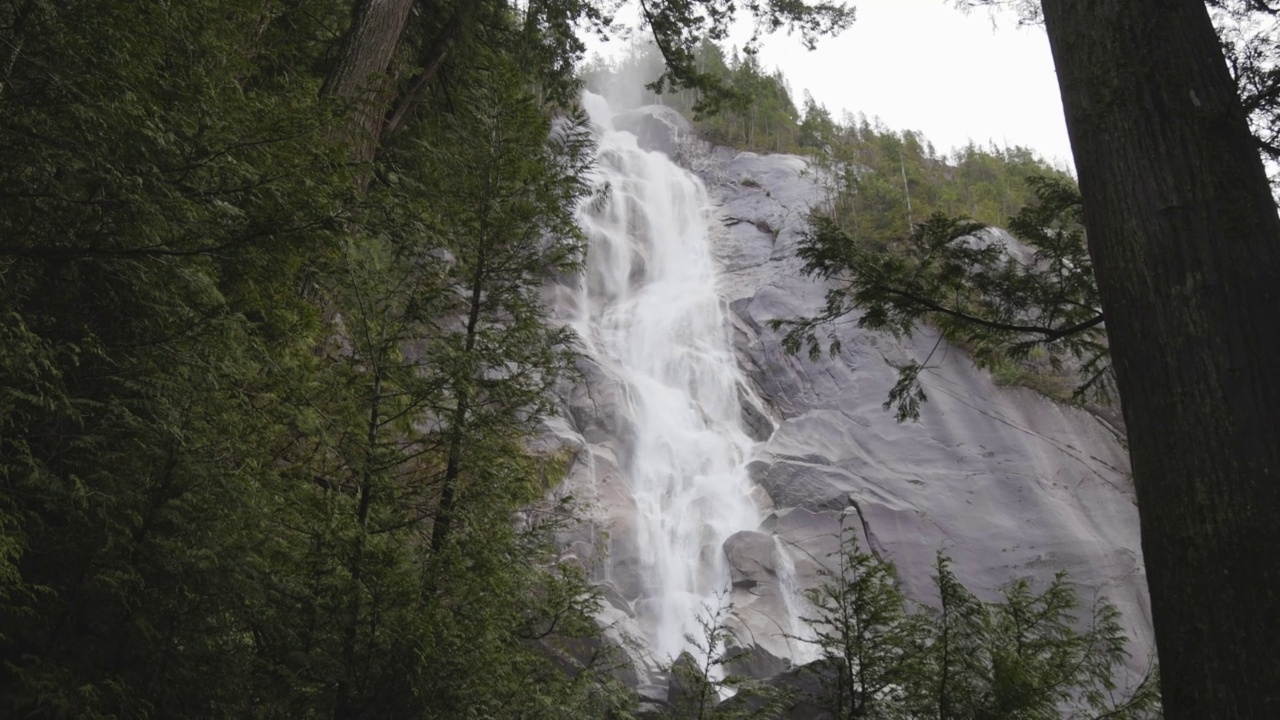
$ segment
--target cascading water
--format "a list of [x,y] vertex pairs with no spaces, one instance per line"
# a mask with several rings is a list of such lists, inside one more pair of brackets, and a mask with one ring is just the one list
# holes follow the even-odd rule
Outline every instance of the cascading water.
[[704,184],[662,154],[639,149],[635,135],[612,129],[613,114],[602,97],[588,94],[583,103],[600,129],[598,179],[610,186],[606,200],[583,210],[581,222],[589,237],[588,269],[570,317],[590,357],[621,379],[627,395],[623,408],[631,434],[618,461],[635,503],[634,533],[645,590],[632,610],[657,660],[672,658],[688,647],[684,635],[700,633],[698,617],[719,605],[729,588],[729,573],[722,545],[735,531],[756,529],[761,519],[745,467],[754,444],[741,425],[738,389],[743,380],[732,350],[707,234],[711,210]]

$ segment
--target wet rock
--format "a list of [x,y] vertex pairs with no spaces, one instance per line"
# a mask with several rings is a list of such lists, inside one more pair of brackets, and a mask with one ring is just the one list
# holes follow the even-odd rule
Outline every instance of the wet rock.
[[757,404],[757,399],[744,388],[740,387],[738,392],[743,424],[749,436],[757,442],[767,441],[774,431],[775,427],[773,422]]
[[828,464],[786,460],[777,460],[773,462],[755,461],[750,465],[752,477],[763,486],[776,507],[796,507],[814,510],[842,510],[849,506],[849,494],[860,486],[860,480],[850,473]]
[[730,536],[724,543],[724,551],[729,563],[731,581],[734,587],[750,590],[763,583],[776,583],[775,540],[770,534],[753,531],[741,531]]
[[723,654],[724,666],[728,672],[746,677],[764,679],[771,678],[791,668],[791,663],[788,659],[776,656],[758,645],[750,642],[743,643],[735,637],[726,642]]
[[690,653],[684,652],[678,657],[673,665],[669,674],[668,690],[666,700],[668,707],[675,709],[680,717],[702,717],[712,709],[719,699],[715,691],[707,686],[707,680],[698,661]]
[[770,680],[770,685],[790,698],[784,717],[788,720],[828,720],[834,716],[824,708],[825,700],[835,669],[826,661],[816,661],[807,665],[783,673]]
[[638,685],[635,689],[639,700],[637,711],[638,717],[644,720],[656,720],[669,718],[669,705],[667,701],[668,688],[665,683],[647,683]]
[[[907,595],[920,602],[932,602],[932,562],[939,549],[950,555],[958,578],[981,596],[994,598],[997,587],[1019,576],[1046,584],[1059,569],[1068,571],[1085,599],[1100,591],[1117,603],[1130,636],[1134,671],[1145,668],[1152,636],[1128,458],[1117,428],[1080,409],[1057,404],[1027,389],[1001,387],[927,327],[908,339],[859,329],[856,313],[829,326],[843,346],[837,355],[788,355],[771,323],[819,315],[828,285],[803,275],[795,250],[806,228],[809,209],[825,201],[821,174],[799,157],[735,152],[722,148],[693,157],[678,121],[648,107],[614,122],[637,130],[641,143],[678,157],[698,169],[716,206],[710,228],[711,248],[723,271],[717,288],[730,311],[734,351],[755,399],[739,392],[742,422],[757,443],[749,470],[768,498],[768,517],[757,529],[734,534],[722,546],[732,588],[734,651],[742,654],[745,671],[799,686],[817,677],[797,670],[780,671],[776,662],[802,653],[793,639],[800,591],[819,583],[819,569],[829,566],[843,527],[861,544],[895,563]],[[566,422],[558,431],[577,458],[566,484],[595,478],[596,528],[608,533],[610,612],[626,619],[632,640],[640,636],[633,619],[650,603],[639,568],[642,554],[630,519],[637,511],[619,467],[626,465],[631,430],[623,418],[627,390],[604,366],[581,364],[583,385],[564,392]],[[919,422],[900,424],[881,407],[903,364],[929,360],[922,381],[929,398]],[[641,682],[658,682],[654,663],[633,647]],[[656,708],[668,701],[664,681],[649,701]],[[1025,258],[1021,247],[1008,244],[1011,256]],[[811,708],[792,717],[819,718]],[[981,242],[1005,241],[993,234]]]
[[681,159],[681,142],[693,137],[693,129],[690,123],[678,112],[668,107],[657,105],[649,105],[638,109],[618,114],[613,117],[614,129],[630,132],[636,136],[639,147],[646,150],[661,152],[675,160]]
[[624,441],[631,434],[627,418],[623,410],[626,399],[626,389],[623,382],[590,358],[582,355],[576,363],[577,382],[569,392],[567,411],[574,428],[588,444],[611,440]]
[[[795,560],[797,584],[815,582],[814,570],[834,548],[833,533],[855,508],[860,541],[895,562],[907,593],[924,603],[932,599],[931,564],[936,551],[947,551],[961,580],[988,598],[999,585],[1024,575],[1047,583],[1058,569],[1068,571],[1085,596],[1101,591],[1119,604],[1134,642],[1134,670],[1144,665],[1151,650],[1150,622],[1127,454],[1113,426],[1080,409],[1060,405],[1026,389],[1001,387],[927,327],[911,338],[900,339],[858,328],[856,313],[829,326],[843,346],[837,355],[788,355],[771,323],[819,315],[828,285],[802,275],[794,249],[804,230],[808,208],[823,201],[820,179],[800,158],[739,153],[702,171],[724,217],[736,222],[719,237],[717,251],[727,267],[722,287],[734,317],[734,342],[741,363],[772,415],[782,420],[750,469],[778,510],[765,532],[776,533]],[[881,407],[905,362],[927,360],[930,368],[921,376],[928,398],[918,423],[900,424]],[[990,233],[974,242],[1002,242],[1014,258],[1030,261],[1023,247],[1001,233]],[[777,230],[776,238],[760,233],[754,226],[762,222]]]

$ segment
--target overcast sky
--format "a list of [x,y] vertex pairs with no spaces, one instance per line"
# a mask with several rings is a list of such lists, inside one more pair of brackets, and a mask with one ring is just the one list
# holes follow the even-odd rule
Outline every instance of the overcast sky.
[[[836,38],[823,38],[815,52],[806,52],[797,39],[781,35],[766,38],[759,58],[766,69],[780,68],[790,82],[798,107],[806,89],[838,119],[844,109],[882,118],[890,128],[920,130],[941,152],[965,144],[970,138],[984,145],[989,142],[1030,147],[1055,164],[1070,163],[1070,151],[1048,41],[1041,27],[1018,29],[1014,16],[1000,17],[995,28],[986,12],[962,13],[943,0],[850,0],[858,12],[853,27]],[[739,44],[750,35],[750,27],[744,24],[737,36]]]
[[806,88],[838,118],[843,109],[881,117],[890,128],[920,130],[942,151],[970,140],[1031,147],[1050,160],[1069,161],[1071,156],[1049,45],[1042,27],[1020,29],[1012,16],[997,17],[996,28],[987,12],[962,13],[940,0],[855,0],[857,19],[852,28],[836,38],[824,38],[815,52],[806,52],[797,39],[779,35],[767,39],[759,57],[766,68],[780,67],[791,83],[798,105]]

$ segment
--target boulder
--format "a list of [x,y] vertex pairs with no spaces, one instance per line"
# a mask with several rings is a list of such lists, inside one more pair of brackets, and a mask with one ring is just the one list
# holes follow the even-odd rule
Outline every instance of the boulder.
[[692,125],[677,111],[671,108],[659,105],[649,105],[637,109],[613,115],[613,125],[616,130],[629,132],[635,135],[639,148],[663,153],[673,160],[681,160],[681,142],[694,137]]
[[622,380],[591,358],[585,355],[576,360],[577,381],[568,392],[566,407],[568,418],[573,428],[589,443],[612,441],[615,447],[629,439],[629,429],[623,408],[626,401],[626,387]]
[[698,661],[689,652],[683,652],[674,662],[669,674],[668,688],[666,700],[667,706],[676,711],[678,717],[702,717],[712,709],[719,699],[715,691],[707,686],[708,681]]
[[728,558],[732,587],[750,590],[762,584],[776,583],[777,579],[775,560],[776,544],[774,538],[769,534],[753,531],[741,531],[730,536],[724,543],[724,551]]

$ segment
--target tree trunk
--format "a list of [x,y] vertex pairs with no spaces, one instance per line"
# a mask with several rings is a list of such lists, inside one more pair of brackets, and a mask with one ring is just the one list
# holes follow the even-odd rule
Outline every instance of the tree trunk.
[[1043,0],[1043,6],[1085,205],[1089,244],[1101,294],[1130,443],[1167,717],[1176,718],[1280,718],[1280,391],[1280,366],[1272,352],[1280,346],[1280,222],[1260,158],[1202,0]]
[[337,685],[334,720],[343,720],[360,716],[352,699],[352,687],[357,671],[356,643],[362,610],[363,555],[366,550],[368,522],[373,494],[374,466],[376,462],[379,429],[382,423],[381,406],[382,381],[380,364],[375,361],[374,365],[364,463],[361,475],[357,515],[358,533],[350,564],[347,616],[343,638],[343,673]]
[[352,24],[343,40],[338,62],[325,81],[320,94],[338,98],[351,104],[348,128],[353,149],[352,158],[358,164],[372,160],[377,150],[385,115],[392,101],[391,86],[387,74],[402,37],[414,0],[360,0],[353,12]]
[[[457,386],[457,404],[454,414],[445,475],[442,486],[440,500],[437,506],[430,547],[434,556],[442,550],[452,528],[453,514],[456,501],[456,490],[461,471],[461,459],[471,396],[470,383],[472,379],[468,378]],[[487,273],[482,232],[481,247],[472,278],[472,282],[464,348],[468,357],[475,349],[478,325],[482,307],[485,278]]]
[[384,142],[403,128],[413,112],[421,103],[438,76],[441,68],[448,57],[450,48],[461,32],[462,26],[461,10],[456,10],[440,34],[434,42],[427,56],[427,64],[423,67],[412,88],[401,98],[392,111],[388,113],[386,121],[380,131],[380,142]]

